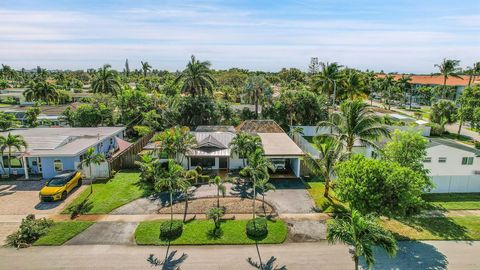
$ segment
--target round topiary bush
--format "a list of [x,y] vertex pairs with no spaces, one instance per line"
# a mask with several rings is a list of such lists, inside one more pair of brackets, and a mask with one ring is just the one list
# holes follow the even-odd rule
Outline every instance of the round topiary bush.
[[161,224],[160,229],[160,237],[163,239],[173,239],[177,238],[182,234],[183,230],[183,225],[182,221],[176,220],[172,221],[168,221]]
[[267,222],[265,218],[254,218],[256,219],[249,220],[246,227],[246,232],[249,237],[256,239],[265,237],[268,233],[268,231]]

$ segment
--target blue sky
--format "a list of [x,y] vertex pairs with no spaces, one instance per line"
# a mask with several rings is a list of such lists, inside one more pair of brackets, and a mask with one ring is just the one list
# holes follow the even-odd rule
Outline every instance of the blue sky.
[[283,0],[271,1],[201,1],[137,1],[98,1],[89,0],[81,1],[1,0],[0,5],[0,63],[6,63],[17,68],[32,68],[38,65],[48,68],[77,69],[96,68],[107,62],[117,69],[122,69],[126,57],[132,68],[139,68],[141,60],[150,62],[157,69],[182,70],[192,53],[202,60],[211,60],[213,68],[222,69],[236,67],[258,70],[276,71],[283,67],[296,67],[306,71],[310,57],[315,56],[322,61],[336,61],[344,65],[361,69],[422,73],[429,73],[434,70],[433,65],[441,61],[444,57],[461,60],[464,67],[480,60],[480,0],[447,1],[443,0],[366,1],[362,0],[290,1]]

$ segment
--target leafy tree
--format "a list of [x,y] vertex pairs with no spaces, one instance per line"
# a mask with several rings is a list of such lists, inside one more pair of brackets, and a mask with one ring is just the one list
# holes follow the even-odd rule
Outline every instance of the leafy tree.
[[278,74],[281,80],[286,84],[293,82],[305,83],[306,81],[306,74],[300,70],[296,68],[292,68],[286,69],[287,68],[282,68],[282,69]]
[[158,114],[156,110],[153,109],[142,113],[143,114],[143,118],[142,125],[148,126],[149,127],[154,130],[159,130],[162,128],[163,124],[163,122],[162,115]]
[[70,125],[76,127],[96,127],[100,125],[109,125],[113,124],[113,112],[111,107],[107,105],[102,103],[97,104],[85,103],[87,104],[82,104],[73,110],[69,106],[62,114]]
[[35,107],[31,107],[26,110],[25,113],[24,117],[25,125],[29,127],[37,127],[38,125],[38,117],[40,113],[40,108],[37,106],[33,106]]
[[118,94],[117,99],[117,105],[120,112],[120,122],[126,125],[130,125],[133,123],[137,123],[141,121],[142,116],[142,112],[147,111],[152,107],[151,99],[145,92],[133,89],[126,87],[122,92]]
[[461,129],[464,122],[470,122],[472,127],[476,127],[476,120],[474,111],[478,108],[480,108],[480,86],[475,86],[473,87],[469,87],[465,88],[460,97],[458,101],[459,106],[458,110],[457,115],[460,121],[458,131],[458,135],[460,135]]
[[48,83],[45,81],[37,81],[39,82],[34,82],[30,84],[28,88],[24,91],[23,95],[24,95],[27,101],[43,101],[48,103],[49,102],[56,102],[58,99],[59,95],[57,90],[56,89],[55,85]]
[[217,233],[220,229],[220,222],[221,218],[224,214],[224,210],[221,208],[217,207],[213,207],[209,209],[206,213],[207,218],[213,220],[215,228],[214,227],[214,232]]
[[387,75],[383,78],[379,78],[380,90],[381,95],[384,99],[387,106],[387,109],[390,110],[391,108],[391,102],[394,100],[398,99],[398,88],[394,78],[393,75]]
[[391,256],[395,256],[397,251],[397,245],[394,236],[380,225],[373,216],[369,215],[363,216],[356,210],[352,210],[347,217],[337,217],[328,221],[327,234],[327,240],[331,243],[341,242],[351,247],[351,252],[355,265],[355,269],[359,269],[359,258],[363,257],[367,264],[368,268],[371,268],[375,264],[374,247],[377,246],[383,249]]
[[469,78],[468,87],[472,86],[471,85],[475,80],[476,76],[480,75],[480,62],[475,62],[472,66],[468,68],[466,72],[469,76]]
[[431,108],[430,120],[434,123],[440,124],[443,129],[446,124],[456,123],[456,114],[457,110],[456,106],[454,102],[449,100],[439,100],[439,101],[433,104]]
[[236,154],[241,158],[243,163],[243,167],[247,166],[246,165],[246,158],[255,152],[257,148],[261,147],[261,142],[260,137],[243,132],[239,132],[232,140],[230,144],[231,149],[232,153]]
[[407,75],[402,75],[402,77],[398,79],[397,83],[396,83],[403,93],[404,99],[409,91],[410,92],[410,96],[409,109],[411,110],[412,101],[413,95],[412,90],[413,88],[410,82],[412,81],[411,76]]
[[335,173],[335,165],[345,157],[342,152],[342,146],[338,139],[334,137],[315,137],[313,143],[314,147],[318,150],[320,154],[318,158],[313,157],[309,152],[304,158],[305,165],[311,170],[313,174],[322,176],[325,182],[325,186],[324,197],[329,197],[329,192],[331,180]]
[[187,96],[179,99],[176,106],[178,113],[178,118],[176,122],[181,125],[193,127],[200,125],[214,125],[219,123],[221,117],[219,114],[218,106],[212,98],[208,96]]
[[1,131],[5,131],[10,129],[16,127],[18,123],[14,114],[2,112],[0,110],[0,129]]
[[253,76],[248,78],[247,82],[244,89],[247,99],[251,102],[255,104],[255,116],[257,120],[258,118],[259,105],[260,101],[263,104],[264,97],[270,95],[272,91],[270,83],[262,76]]
[[219,176],[216,176],[216,177],[209,179],[209,185],[215,185],[217,190],[217,208],[221,207],[220,206],[220,192],[224,198],[225,195],[226,193],[226,188],[225,184],[227,181]]
[[151,70],[152,66],[146,61],[146,62],[141,61],[141,64],[144,78],[148,77],[147,76],[147,73]]
[[8,155],[7,157],[9,170],[8,171],[8,175],[9,177],[12,170],[11,165],[12,149],[16,149],[18,151],[16,152],[26,151],[27,147],[28,147],[27,143],[21,135],[12,134],[9,132],[7,136],[8,137],[0,137],[0,148],[4,149],[8,149]]
[[150,154],[141,154],[140,157],[140,161],[135,161],[135,164],[139,166],[140,172],[140,179],[145,182],[148,183],[153,183],[154,181],[154,172],[158,162],[159,164],[159,159]]
[[137,125],[133,127],[134,131],[140,136],[145,136],[153,132],[151,128],[147,126],[145,126]]
[[64,104],[71,103],[72,101],[72,97],[70,91],[62,90],[57,90],[57,100],[58,104]]
[[338,84],[342,77],[341,70],[342,66],[335,62],[329,63],[320,62],[321,69],[319,73],[314,77],[313,85],[315,89],[319,89],[325,93],[330,97],[333,93],[332,104],[335,105],[336,101],[337,84]]
[[350,159],[339,164],[335,168],[337,176],[336,182],[336,195],[343,201],[348,202],[350,207],[357,210],[362,213],[375,213],[379,215],[390,216],[405,216],[414,212],[423,202],[421,195],[432,186],[430,180],[425,178],[423,173],[415,171],[410,168],[401,166],[399,163],[385,160],[370,159],[360,155],[354,155]]
[[342,96],[343,96],[343,100],[347,100],[348,99],[353,100],[354,97],[359,96],[362,92],[364,86],[361,73],[353,69],[346,69],[344,73],[345,73],[344,79],[340,81],[340,85],[343,91]]
[[49,229],[53,224],[53,220],[44,218],[36,219],[34,215],[30,214],[23,218],[19,228],[16,232],[8,236],[6,240],[7,245],[18,248],[24,248],[29,246],[37,240],[42,236],[48,233]]
[[102,68],[98,69],[92,82],[92,91],[95,93],[99,93],[112,94],[113,96],[117,96],[121,89],[121,85],[117,76],[116,72],[110,69],[112,65],[105,64]]
[[444,92],[443,97],[446,97],[447,93],[447,79],[450,77],[461,78],[463,78],[457,74],[460,72],[459,64],[460,66],[460,62],[459,60],[455,60],[447,59],[444,58],[442,63],[440,64],[435,64],[434,66],[438,68],[439,71],[443,77],[444,81],[443,80]]
[[179,157],[183,158],[188,150],[196,143],[195,137],[190,133],[190,129],[187,127],[176,126],[155,135],[151,140],[151,141],[155,142],[156,146],[157,156],[164,152],[168,157],[170,159],[174,159],[180,162],[181,164],[181,160],[178,160]]
[[90,194],[93,193],[93,182],[95,181],[95,177],[92,171],[93,164],[94,165],[99,165],[106,160],[106,159],[103,153],[95,153],[95,149],[93,147],[89,147],[83,155],[83,160],[79,163],[78,168],[81,170],[88,166],[91,180],[90,185],[91,189],[90,190]]
[[211,65],[209,61],[204,61],[202,62],[196,59],[194,55],[191,55],[191,61],[187,65],[185,70],[175,79],[175,84],[182,82],[182,92],[189,93],[193,96],[198,95],[205,95],[208,90],[209,93],[213,93],[213,88],[216,82],[212,72],[210,69],[210,65]]
[[341,104],[339,112],[334,112],[328,121],[322,121],[317,124],[318,128],[325,127],[331,128],[332,133],[324,136],[332,136],[337,138],[346,149],[348,153],[351,153],[356,140],[360,141],[365,146],[378,147],[375,141],[383,136],[388,137],[390,136],[389,130],[384,126],[383,127],[381,118],[375,115],[371,109],[361,100],[354,100],[352,101],[346,101]]

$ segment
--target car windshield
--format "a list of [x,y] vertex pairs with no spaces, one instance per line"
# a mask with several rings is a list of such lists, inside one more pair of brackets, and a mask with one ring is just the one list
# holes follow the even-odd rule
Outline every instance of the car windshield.
[[67,181],[67,178],[63,177],[53,177],[47,184],[47,186],[52,187],[59,187],[65,185]]

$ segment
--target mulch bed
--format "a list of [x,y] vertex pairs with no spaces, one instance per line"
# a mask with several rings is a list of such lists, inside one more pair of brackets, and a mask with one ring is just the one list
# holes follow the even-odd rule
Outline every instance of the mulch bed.
[[[252,213],[253,209],[253,201],[250,199],[235,197],[221,197],[220,200],[220,207],[225,207],[225,214],[245,214]],[[209,208],[216,207],[217,203],[217,198],[201,198],[199,199],[190,200],[188,204],[188,214],[205,214]],[[262,201],[257,199],[256,206],[256,212],[260,214],[274,214],[274,208],[265,202],[265,210],[262,206]],[[173,212],[176,214],[183,214],[185,209],[185,202],[179,202],[174,204],[173,205]],[[170,214],[170,206],[166,206],[159,209],[158,212],[160,214]]]

